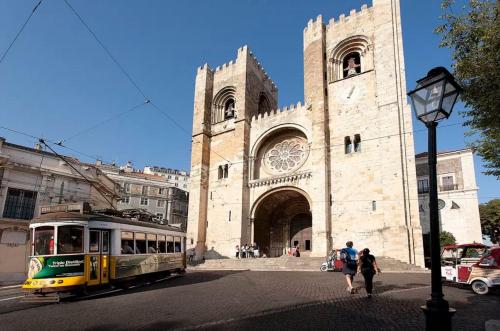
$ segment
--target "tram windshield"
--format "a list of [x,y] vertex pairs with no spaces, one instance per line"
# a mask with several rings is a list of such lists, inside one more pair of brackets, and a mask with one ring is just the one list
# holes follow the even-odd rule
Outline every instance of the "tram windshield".
[[43,226],[35,228],[34,233],[34,255],[54,255],[54,226]]

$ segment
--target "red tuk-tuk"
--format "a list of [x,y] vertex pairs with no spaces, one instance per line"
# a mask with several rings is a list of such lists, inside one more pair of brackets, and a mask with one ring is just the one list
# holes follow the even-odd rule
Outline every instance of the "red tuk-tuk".
[[500,248],[495,248],[489,249],[485,245],[473,243],[474,244],[455,245],[451,245],[443,247],[441,263],[442,275],[446,281],[467,285],[471,285],[472,290],[478,294],[487,294],[490,288],[495,287],[500,285]]

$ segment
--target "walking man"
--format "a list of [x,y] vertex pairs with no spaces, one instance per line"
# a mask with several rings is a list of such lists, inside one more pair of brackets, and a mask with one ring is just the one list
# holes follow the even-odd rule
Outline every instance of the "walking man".
[[349,240],[346,244],[346,247],[341,250],[341,259],[343,262],[343,266],[342,273],[346,276],[346,280],[348,285],[347,290],[352,294],[356,293],[353,287],[353,280],[355,275],[357,271],[357,265],[358,251],[353,248],[353,242]]

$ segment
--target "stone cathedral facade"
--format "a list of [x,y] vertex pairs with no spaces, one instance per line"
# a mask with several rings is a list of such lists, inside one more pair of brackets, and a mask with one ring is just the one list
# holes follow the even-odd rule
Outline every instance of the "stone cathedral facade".
[[299,245],[303,255],[325,256],[331,248],[342,248],[347,240],[352,240],[358,248],[369,247],[375,255],[392,257],[412,264],[423,265],[422,235],[419,218],[413,138],[410,108],[407,104],[399,0],[373,0],[373,7],[363,7],[325,23],[321,16],[309,21],[303,33],[304,81],[304,102],[278,110],[278,89],[246,45],[238,50],[236,59],[214,69],[206,65],[199,68],[196,76],[192,144],[191,183],[188,223],[188,236],[197,253],[196,258],[234,257],[235,245],[257,243],[266,256],[277,257],[287,253],[291,247]]

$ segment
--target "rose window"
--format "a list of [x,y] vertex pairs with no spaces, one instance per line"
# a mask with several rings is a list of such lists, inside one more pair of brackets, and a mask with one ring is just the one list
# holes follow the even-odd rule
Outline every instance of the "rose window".
[[307,154],[306,145],[304,140],[299,138],[293,138],[291,139],[281,140],[272,145],[267,151],[265,155],[264,161],[268,169],[280,173],[292,171],[300,167],[305,161]]

